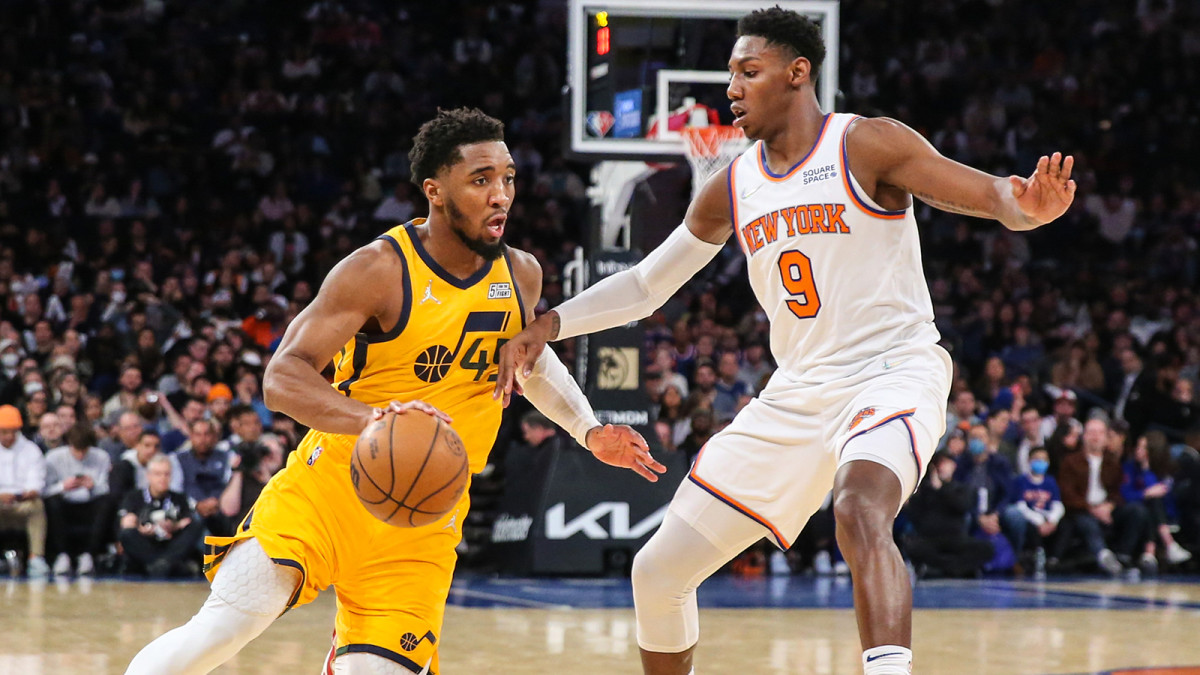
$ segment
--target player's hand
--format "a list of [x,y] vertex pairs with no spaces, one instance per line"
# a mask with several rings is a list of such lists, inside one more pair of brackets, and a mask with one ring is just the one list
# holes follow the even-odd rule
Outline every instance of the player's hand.
[[1042,156],[1039,160],[1035,171],[1028,179],[1010,175],[1009,180],[1013,195],[1021,212],[1029,219],[1036,223],[1035,227],[1051,222],[1061,216],[1070,206],[1075,196],[1076,184],[1071,178],[1074,161],[1072,156],[1063,157],[1061,153],[1056,152],[1050,157]]
[[402,414],[408,411],[413,410],[425,413],[436,417],[450,425],[453,421],[451,417],[442,411],[423,401],[419,400],[414,400],[405,402],[391,401],[385,408],[373,408],[372,413],[371,421],[375,421],[380,419],[385,415],[390,413],[397,414]]
[[588,448],[601,462],[621,468],[629,468],[651,482],[655,482],[659,479],[655,472],[664,473],[667,468],[651,456],[647,442],[638,432],[626,425],[613,425],[609,424],[589,429],[585,438]]
[[503,345],[499,350],[498,361],[499,370],[493,394],[493,400],[502,398],[504,407],[508,406],[513,392],[523,394],[521,382],[531,374],[535,363],[545,348],[547,342],[557,336],[557,314],[551,311],[540,317]]

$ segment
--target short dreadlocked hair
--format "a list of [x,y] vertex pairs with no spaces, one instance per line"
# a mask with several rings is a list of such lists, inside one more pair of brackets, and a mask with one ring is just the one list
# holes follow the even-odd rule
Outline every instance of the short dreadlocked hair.
[[475,108],[464,107],[448,110],[439,109],[436,117],[421,126],[408,156],[411,164],[411,181],[420,188],[425,179],[434,177],[442,168],[451,166],[462,160],[461,146],[478,143],[504,140],[504,123]]
[[738,37],[748,36],[764,38],[769,44],[785,48],[792,53],[793,58],[804,57],[811,63],[814,76],[820,69],[826,54],[826,48],[822,38],[819,26],[814,22],[801,14],[775,6],[771,8],[758,10],[744,16],[738,21]]

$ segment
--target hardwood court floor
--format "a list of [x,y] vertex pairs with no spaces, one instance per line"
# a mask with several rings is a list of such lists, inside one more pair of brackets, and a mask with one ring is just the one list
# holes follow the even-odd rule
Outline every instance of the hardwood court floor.
[[[1031,675],[1093,673],[1133,667],[1200,666],[1200,583],[1167,582],[1132,584],[1100,581],[1038,584],[1002,581],[921,583],[917,588],[914,627],[917,674],[924,675]],[[442,639],[442,671],[449,674],[568,673],[572,675],[640,674],[627,581],[467,580],[456,584]],[[0,675],[119,674],[140,647],[155,636],[186,621],[208,595],[206,583],[148,583],[100,580],[43,585],[15,582],[0,586]],[[848,582],[799,578],[746,581],[715,578],[702,588],[702,638],[697,657],[698,673],[852,675],[862,672]],[[218,673],[242,675],[289,673],[318,674],[328,643],[334,608],[332,593],[286,615]],[[1167,674],[1200,673],[1188,668],[1153,672]]]

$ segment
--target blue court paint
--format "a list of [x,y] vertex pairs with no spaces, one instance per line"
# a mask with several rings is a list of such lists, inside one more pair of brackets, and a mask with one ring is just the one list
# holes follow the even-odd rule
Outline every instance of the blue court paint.
[[[1111,593],[1069,588],[1072,582],[1096,582],[1094,578],[1056,579],[1049,584],[997,579],[921,581],[914,588],[913,596],[915,609],[1075,609],[1120,610],[1175,609],[1199,611],[1200,603],[1121,595],[1119,586]],[[629,579],[501,578],[477,576],[460,576],[455,579],[449,598],[449,604],[467,607],[524,607],[633,608]],[[748,579],[726,576],[712,577],[699,588],[698,599],[701,607],[726,608],[850,609],[853,605],[852,586],[847,577],[767,577]],[[1182,581],[1198,582],[1194,577]]]

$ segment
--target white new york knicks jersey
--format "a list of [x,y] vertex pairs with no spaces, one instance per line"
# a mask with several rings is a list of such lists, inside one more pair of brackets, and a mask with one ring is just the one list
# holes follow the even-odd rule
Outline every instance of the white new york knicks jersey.
[[929,292],[923,274],[918,233],[911,206],[903,211],[884,211],[867,196],[847,169],[845,133],[855,114],[827,114],[816,144],[806,157],[784,174],[774,175],[766,164],[764,144],[758,141],[734,161],[727,175],[737,239],[745,254],[750,282],[771,323],[771,350],[781,368],[793,376],[810,381],[828,381],[856,371],[868,361],[890,351],[938,341]]

